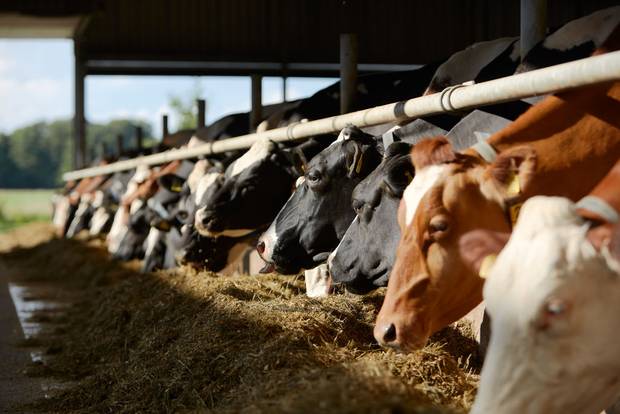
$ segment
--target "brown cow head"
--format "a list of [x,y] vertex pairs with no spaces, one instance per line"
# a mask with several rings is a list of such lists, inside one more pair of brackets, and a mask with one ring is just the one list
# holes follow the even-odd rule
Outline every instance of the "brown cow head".
[[[462,317],[482,300],[483,280],[464,263],[459,253],[459,241],[462,235],[479,228],[505,232],[510,230],[510,221],[507,216],[508,206],[519,198],[520,190],[526,187],[535,165],[535,153],[528,147],[519,147],[504,152],[490,165],[474,155],[454,153],[446,139],[441,137],[417,144],[412,151],[412,158],[417,175],[405,192],[399,210],[399,222],[402,232],[395,265],[390,276],[387,293],[381,310],[377,318],[374,334],[379,344],[406,350],[416,349],[425,345],[430,335]],[[518,177],[519,189],[515,194],[515,177]]]

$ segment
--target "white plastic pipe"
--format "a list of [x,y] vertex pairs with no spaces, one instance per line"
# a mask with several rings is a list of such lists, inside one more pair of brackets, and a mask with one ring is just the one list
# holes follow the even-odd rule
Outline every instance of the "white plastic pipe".
[[608,81],[620,80],[620,51],[618,51],[516,75],[468,86],[460,85],[448,88],[443,92],[337,116],[292,125],[259,133],[254,133],[202,145],[192,148],[177,149],[142,157],[113,163],[108,165],[83,169],[65,173],[62,178],[67,181],[132,169],[140,165],[157,165],[180,159],[186,159],[229,151],[249,148],[257,139],[267,139],[279,142],[298,140],[321,134],[338,132],[348,124],[353,124],[359,127],[371,126],[452,111],[472,108],[556,92],[576,87]]

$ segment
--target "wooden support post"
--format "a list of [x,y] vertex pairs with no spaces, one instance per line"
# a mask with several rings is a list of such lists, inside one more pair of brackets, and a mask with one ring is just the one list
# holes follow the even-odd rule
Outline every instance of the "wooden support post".
[[76,168],[80,168],[85,167],[87,163],[86,144],[86,129],[84,96],[85,92],[85,76],[86,71],[84,62],[78,58],[76,51],[74,74],[74,164]]
[[341,114],[347,113],[353,110],[356,95],[357,71],[357,63],[358,49],[357,34],[353,33],[344,33],[340,35],[340,110]]
[[117,155],[120,157],[123,153],[123,136],[122,134],[118,134],[116,137],[116,145]]
[[197,108],[197,129],[202,128],[206,126],[206,103],[204,99],[198,99],[196,100]]
[[547,26],[547,0],[520,0],[520,52],[522,60],[531,49],[540,41],[545,38]]
[[106,142],[102,141],[101,144],[101,158],[104,159],[105,159],[108,153],[108,150]]
[[137,126],[135,131],[136,133],[136,147],[138,151],[142,151],[143,147],[143,130],[141,126]]
[[162,116],[162,139],[169,135],[168,122],[168,116],[169,115],[165,114],[163,115]]
[[250,124],[250,131],[255,130],[258,125],[262,119],[262,75],[251,75],[251,101]]
[[287,78],[288,77],[284,76],[282,78],[282,101],[285,102],[287,101]]

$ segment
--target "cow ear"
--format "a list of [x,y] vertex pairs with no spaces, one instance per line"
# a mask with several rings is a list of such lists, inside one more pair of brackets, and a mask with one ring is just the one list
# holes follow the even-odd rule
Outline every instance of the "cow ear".
[[597,251],[601,251],[605,247],[611,260],[615,261],[615,265],[619,271],[620,269],[620,223],[613,224],[609,223],[605,223],[594,227],[588,231],[587,238]]
[[183,190],[183,186],[186,180],[174,174],[166,174],[158,178],[158,182],[160,186],[171,192],[175,193],[179,193]]
[[497,232],[486,230],[473,230],[463,235],[459,240],[459,250],[461,257],[468,267],[477,274],[484,278],[488,275],[494,260],[505,245],[510,237],[510,233]]
[[520,196],[527,188],[535,171],[537,163],[537,155],[534,149],[529,146],[520,146],[501,152],[496,159],[488,168],[488,172],[501,187],[503,193],[510,198]]
[[411,157],[414,167],[418,171],[427,166],[452,162],[457,160],[457,156],[448,140],[445,136],[439,136],[434,138],[425,139],[416,144],[411,151]]

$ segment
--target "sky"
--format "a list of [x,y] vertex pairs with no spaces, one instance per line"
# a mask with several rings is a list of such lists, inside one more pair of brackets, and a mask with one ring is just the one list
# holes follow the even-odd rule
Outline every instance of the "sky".
[[[85,88],[86,98],[85,105],[86,117],[89,122],[104,122],[119,118],[137,118],[152,123],[156,137],[161,132],[161,115],[168,112],[172,131],[177,123],[168,105],[171,96],[189,97],[198,85],[202,91],[202,97],[207,100],[207,124],[229,113],[248,111],[250,107],[250,78],[245,77],[133,76],[87,76]],[[0,39],[0,132],[7,133],[37,121],[73,117],[73,44],[71,40],[26,40]],[[287,99],[291,100],[307,96],[333,83],[336,79],[324,78],[289,78],[287,82]],[[282,78],[264,77],[263,82],[263,104],[279,103],[282,98]]]

